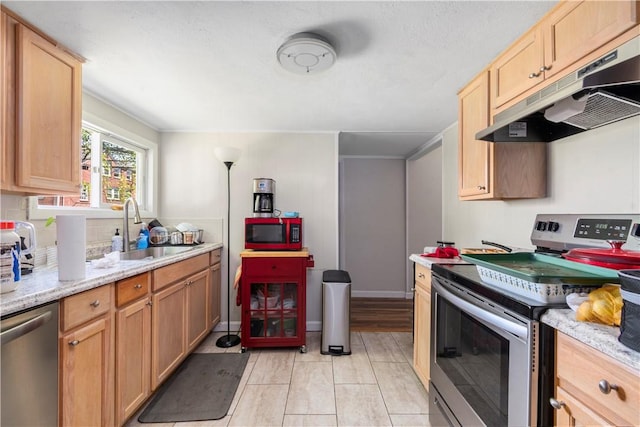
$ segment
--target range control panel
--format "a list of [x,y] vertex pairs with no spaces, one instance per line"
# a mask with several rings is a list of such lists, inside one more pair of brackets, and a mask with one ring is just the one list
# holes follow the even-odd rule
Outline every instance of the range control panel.
[[531,241],[536,247],[548,249],[555,251],[567,251],[574,248],[610,248],[608,241],[625,241],[621,249],[640,251],[640,214],[590,214],[586,215],[572,214],[537,214],[531,235]]

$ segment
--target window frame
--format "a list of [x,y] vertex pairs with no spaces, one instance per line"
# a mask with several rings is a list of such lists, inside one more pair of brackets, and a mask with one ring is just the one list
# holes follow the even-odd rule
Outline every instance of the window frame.
[[[142,166],[143,176],[138,178],[141,192],[140,207],[141,216],[149,218],[157,217],[158,173],[158,164],[159,148],[157,143],[128,130],[96,115],[85,111],[83,115],[82,125],[103,133],[147,152],[145,162]],[[88,208],[66,207],[38,207],[38,196],[28,197],[28,219],[41,220],[65,214],[80,214],[92,219],[107,219],[122,218],[123,213],[104,206]]]

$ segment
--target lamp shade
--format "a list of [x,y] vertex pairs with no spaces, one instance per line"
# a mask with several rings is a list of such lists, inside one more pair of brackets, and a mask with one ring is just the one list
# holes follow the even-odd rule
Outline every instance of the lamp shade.
[[239,159],[241,154],[241,150],[237,148],[231,147],[218,147],[213,150],[215,155],[221,162],[226,163],[228,162],[233,163],[237,162]]

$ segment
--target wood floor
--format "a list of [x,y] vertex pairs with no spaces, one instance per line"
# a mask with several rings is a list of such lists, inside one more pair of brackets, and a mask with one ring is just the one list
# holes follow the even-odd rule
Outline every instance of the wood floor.
[[350,330],[355,331],[380,332],[411,332],[413,324],[413,300],[407,299],[363,298],[351,298],[351,309]]

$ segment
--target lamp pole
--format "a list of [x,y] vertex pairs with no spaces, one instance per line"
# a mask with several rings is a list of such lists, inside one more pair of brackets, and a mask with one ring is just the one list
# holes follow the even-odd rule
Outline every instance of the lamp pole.
[[231,166],[235,163],[232,161],[222,159],[227,168],[227,335],[221,336],[216,342],[216,347],[227,348],[238,345],[241,341],[238,335],[232,335],[230,332],[230,299],[231,301],[230,272],[231,267],[230,262],[230,172]]

